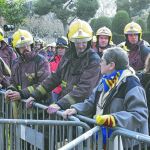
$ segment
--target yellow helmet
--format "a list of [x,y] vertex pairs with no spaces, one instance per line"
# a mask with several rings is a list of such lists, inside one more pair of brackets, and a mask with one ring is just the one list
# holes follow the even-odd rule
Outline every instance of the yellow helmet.
[[129,23],[125,26],[124,31],[124,33],[125,35],[130,34],[140,34],[140,40],[142,35],[142,30],[140,25],[134,22],[130,22],[132,23]]
[[0,41],[3,41],[4,39],[4,32],[0,27]]
[[30,45],[33,43],[33,38],[31,34],[27,31],[25,30],[19,29],[13,34],[12,39],[12,44],[14,48],[18,48],[23,46],[27,44]]
[[91,40],[93,36],[93,32],[91,26],[86,22],[82,20],[78,19],[74,21],[74,23],[73,21],[69,27],[68,33],[68,37],[69,41],[74,42],[80,40],[78,41],[82,41],[86,42]]
[[96,33],[97,36],[101,35],[105,35],[110,37],[110,40],[112,40],[112,33],[110,29],[105,26],[100,28],[99,28]]

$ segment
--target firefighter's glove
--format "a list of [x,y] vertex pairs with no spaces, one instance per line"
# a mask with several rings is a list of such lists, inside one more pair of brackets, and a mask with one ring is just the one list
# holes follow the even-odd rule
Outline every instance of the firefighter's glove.
[[57,111],[61,109],[57,104],[52,104],[48,106],[47,113],[49,114],[53,114],[57,112]]
[[32,108],[33,104],[35,100],[33,97],[29,97],[26,101],[26,108]]
[[96,115],[96,122],[98,125],[102,125],[110,127],[115,127],[116,125],[116,124],[114,116],[110,115]]

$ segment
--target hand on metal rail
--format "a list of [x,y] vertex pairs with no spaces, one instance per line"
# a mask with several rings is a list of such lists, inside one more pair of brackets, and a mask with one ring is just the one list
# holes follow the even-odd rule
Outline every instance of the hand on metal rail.
[[26,108],[32,108],[33,104],[35,99],[33,97],[29,97],[26,101]]
[[68,109],[63,112],[63,118],[65,119],[69,118],[67,117],[75,114],[77,114],[77,113],[76,109],[72,108],[70,109]]
[[20,93],[16,91],[9,90],[7,91],[6,91],[5,95],[5,99],[9,101],[9,100],[12,101],[17,101],[21,99]]
[[99,125],[104,125],[110,127],[115,127],[116,125],[115,119],[113,115],[96,115],[96,123]]
[[57,104],[52,104],[48,106],[47,113],[49,114],[53,114],[57,112],[57,111],[61,109]]

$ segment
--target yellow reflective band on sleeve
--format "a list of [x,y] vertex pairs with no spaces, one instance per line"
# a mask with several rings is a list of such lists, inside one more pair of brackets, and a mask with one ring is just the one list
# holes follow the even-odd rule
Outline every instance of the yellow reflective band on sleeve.
[[67,85],[67,81],[66,83],[63,79],[61,85],[62,87],[66,87]]
[[123,45],[122,47],[125,51],[129,52],[130,50],[126,47],[128,46]]
[[33,87],[34,86],[30,86],[26,88],[28,89],[30,93],[33,93],[35,91]]
[[76,101],[73,97],[68,94],[63,97],[64,98],[68,100],[68,101],[71,105],[76,103]]
[[74,85],[73,88],[76,88],[77,86],[78,85]]
[[19,85],[17,86],[18,90],[21,90],[21,86]]
[[43,86],[39,85],[37,88],[38,91],[43,95],[45,95],[47,92]]

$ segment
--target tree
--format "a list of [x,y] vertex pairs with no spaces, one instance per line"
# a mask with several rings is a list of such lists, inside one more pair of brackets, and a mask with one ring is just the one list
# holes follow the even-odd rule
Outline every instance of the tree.
[[0,0],[0,17],[2,17],[6,6],[6,1],[4,0]]
[[122,10],[126,10],[124,11],[129,12],[130,15],[130,4],[129,0],[117,0],[116,3],[117,7],[117,11]]
[[123,11],[118,11],[114,18],[113,17],[112,26],[112,31],[119,34],[123,34],[123,31],[126,24],[130,22],[129,14],[125,11],[121,10]]
[[140,10],[145,9],[150,5],[147,4],[150,4],[150,0],[131,0],[130,5],[132,9],[132,15],[134,16],[139,15],[140,11]]
[[27,17],[28,12],[29,12],[27,7],[26,4],[25,2],[24,4],[24,0],[17,0],[19,1],[14,1],[8,2],[8,0],[5,4],[5,9],[3,11],[3,16],[8,23],[11,24],[18,25],[23,23],[25,18]]
[[[49,13],[50,12],[54,13],[57,18],[60,19],[63,24],[64,30],[66,34],[67,30],[67,25],[73,20],[77,17],[82,19],[87,20],[94,16],[95,12],[96,14],[96,9],[98,9],[98,5],[97,0],[92,0],[92,3],[91,0],[79,0],[75,1],[71,0],[53,0],[37,0],[35,3],[34,12],[39,15],[44,15]],[[46,10],[43,10],[43,5],[45,6],[46,4]],[[93,9],[90,8],[92,7]]]
[[147,19],[147,31],[150,31],[150,12]]
[[146,23],[140,18],[136,20],[136,24],[137,23],[141,26],[142,30],[142,31],[146,31]]
[[95,19],[95,18],[91,20],[90,24],[94,32],[96,33],[97,30],[101,27],[105,26],[109,28],[110,30],[111,28],[112,23],[110,18],[103,16],[98,18]]
[[94,17],[94,16],[96,12],[99,7],[98,1],[96,0],[78,0],[76,6],[77,10],[76,8],[76,15],[77,17],[86,21],[87,21],[91,18]]
[[150,0],[117,0],[116,3],[117,7],[117,11],[122,10],[124,10],[128,12],[131,18],[132,17],[138,15],[142,14],[141,13],[142,8],[143,9],[147,9],[150,5]]
[[50,9],[52,9],[51,4],[52,3],[46,0],[41,0],[43,1],[39,0],[38,1],[34,3],[34,13],[40,15],[41,16],[49,13]]

